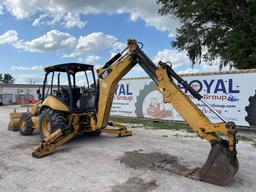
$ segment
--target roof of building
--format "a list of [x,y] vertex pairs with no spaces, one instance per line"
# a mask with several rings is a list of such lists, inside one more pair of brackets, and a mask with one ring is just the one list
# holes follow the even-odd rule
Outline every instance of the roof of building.
[[[219,75],[234,74],[251,73],[256,73],[256,69],[244,69],[240,70],[232,70],[228,71],[212,72],[206,72],[196,73],[192,73],[180,74],[181,77],[194,76],[202,76]],[[134,77],[132,78],[124,78],[121,80],[128,80],[145,79],[150,79],[150,77]]]
[[[0,84],[0,88],[4,87],[17,88],[37,88],[42,87],[42,84]],[[54,87],[57,87],[57,85],[54,85]]]
[[[190,76],[202,76],[217,75],[234,74],[251,73],[256,73],[256,69],[245,69],[243,70],[234,70],[230,71],[216,72],[196,73],[179,74],[183,77]],[[0,83],[0,87],[7,87],[24,88],[37,88],[43,85],[41,84],[4,84]],[[124,78],[121,80],[128,80],[145,79],[150,79],[150,77],[135,77],[133,78]]]

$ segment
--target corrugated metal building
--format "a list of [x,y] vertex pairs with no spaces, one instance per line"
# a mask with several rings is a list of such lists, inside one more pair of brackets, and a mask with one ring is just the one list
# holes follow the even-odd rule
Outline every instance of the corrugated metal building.
[[5,84],[1,83],[0,86],[0,103],[4,105],[22,103],[22,101],[27,100],[25,99],[34,100],[32,99],[38,100],[37,90],[38,90],[41,85],[37,84]]

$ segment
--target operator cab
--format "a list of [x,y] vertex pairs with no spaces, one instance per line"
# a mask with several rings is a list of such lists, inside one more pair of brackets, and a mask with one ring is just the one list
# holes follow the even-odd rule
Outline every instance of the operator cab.
[[78,63],[68,63],[64,64],[61,64],[48,67],[45,68],[45,77],[44,81],[42,95],[41,97],[43,101],[49,95],[53,96],[65,104],[69,108],[71,112],[76,113],[80,113],[84,112],[95,111],[96,84],[94,71],[93,69],[93,65],[84,64]]

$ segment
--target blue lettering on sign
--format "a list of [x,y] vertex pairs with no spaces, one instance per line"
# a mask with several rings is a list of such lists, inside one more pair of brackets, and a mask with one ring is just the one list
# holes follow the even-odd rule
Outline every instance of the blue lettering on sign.
[[121,94],[125,95],[125,89],[123,84],[120,85],[119,94],[117,95],[123,95]]
[[210,89],[214,81],[215,80],[211,80],[209,83],[205,80],[203,80],[204,83],[207,89],[207,93],[210,93]]
[[133,95],[133,94],[130,90],[129,84],[118,84],[115,91],[115,95]]
[[[216,79],[213,79],[209,80],[203,80],[201,86],[205,86],[206,90],[205,90],[208,94],[211,93],[219,93],[221,92],[227,94],[225,93],[230,93],[234,94],[236,93],[240,93],[240,90],[236,89],[235,88],[233,83],[233,79],[229,79],[226,81],[222,79],[214,80]],[[182,89],[184,89],[183,85],[179,84],[177,85]],[[198,88],[198,90],[204,90],[199,88]],[[187,91],[185,88],[185,93],[187,93]]]
[[217,82],[214,92],[215,93],[220,92],[227,93],[226,90],[224,82],[222,79],[218,79]]
[[233,87],[233,80],[231,79],[228,80],[229,88],[229,93],[240,93],[240,91],[238,90],[234,90]]

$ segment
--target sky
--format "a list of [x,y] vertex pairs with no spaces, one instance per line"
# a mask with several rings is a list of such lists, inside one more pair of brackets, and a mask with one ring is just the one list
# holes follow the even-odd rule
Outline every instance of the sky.
[[[125,0],[106,0],[104,1],[94,0],[0,0],[0,73],[11,73],[14,77],[17,83],[42,83],[44,73],[43,68],[47,66],[64,63],[73,62],[85,63],[94,65],[96,69],[102,66],[116,53],[126,47],[126,40],[133,37],[144,44],[143,50],[156,64],[160,61],[170,61],[175,71],[179,73],[207,72],[218,71],[218,65],[197,64],[192,68],[191,63],[185,52],[181,52],[172,47],[170,42],[175,39],[176,33],[176,28],[181,24],[173,15],[161,16],[157,13],[159,7],[154,0]],[[125,77],[136,77],[147,76],[138,65],[129,72]]]

